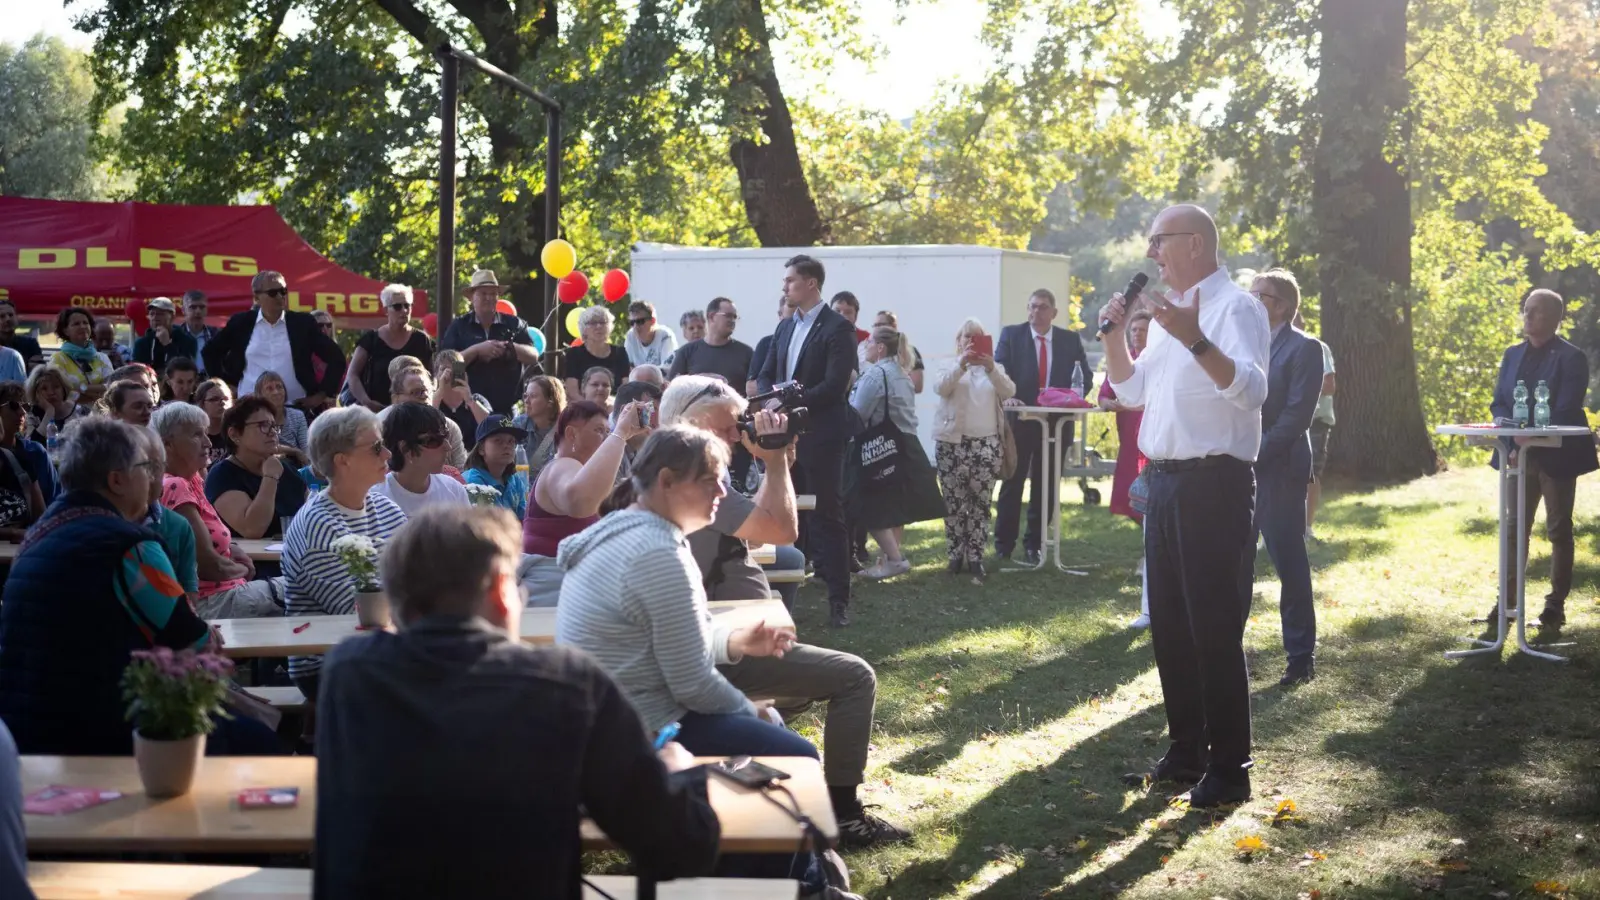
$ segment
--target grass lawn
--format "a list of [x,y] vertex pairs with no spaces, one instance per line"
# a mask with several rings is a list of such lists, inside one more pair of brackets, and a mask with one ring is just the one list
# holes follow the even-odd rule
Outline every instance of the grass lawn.
[[[876,665],[880,694],[866,796],[886,818],[916,829],[914,844],[848,856],[857,891],[871,898],[1195,897],[1332,898],[1410,897],[1426,891],[1452,897],[1600,897],[1600,685],[1599,478],[1580,480],[1577,571],[1568,609],[1569,664],[1545,662],[1508,650],[1499,658],[1443,659],[1494,601],[1496,477],[1485,467],[1473,467],[1395,488],[1336,490],[1325,506],[1312,554],[1319,626],[1318,679],[1291,692],[1275,686],[1283,668],[1275,578],[1265,551],[1259,554],[1255,608],[1246,637],[1252,672],[1256,799],[1220,816],[1169,806],[1167,793],[1128,789],[1118,778],[1151,762],[1165,750],[1165,720],[1148,636],[1123,627],[1138,606],[1138,528],[1067,491],[1070,560],[1099,563],[1086,578],[1059,573],[991,574],[985,585],[944,575],[942,526],[924,527],[907,536],[916,569],[891,583],[860,585],[851,629],[830,631],[819,587],[804,588],[796,614],[802,637],[859,654]],[[1536,613],[1545,588],[1549,548],[1535,532],[1529,592]],[[820,718],[806,717],[797,726],[821,744]]]

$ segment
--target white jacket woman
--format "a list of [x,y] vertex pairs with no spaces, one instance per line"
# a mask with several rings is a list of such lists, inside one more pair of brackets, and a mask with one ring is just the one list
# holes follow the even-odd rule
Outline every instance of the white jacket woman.
[[974,337],[986,334],[980,322],[970,318],[961,325],[956,338],[957,359],[941,370],[935,389],[939,398],[933,432],[936,443],[936,463],[948,513],[945,519],[949,573],[958,574],[965,566],[981,578],[985,573],[981,557],[988,540],[991,493],[1001,465],[1001,428],[1009,427],[999,407],[1015,394],[1015,385],[991,354],[980,354],[970,348]]

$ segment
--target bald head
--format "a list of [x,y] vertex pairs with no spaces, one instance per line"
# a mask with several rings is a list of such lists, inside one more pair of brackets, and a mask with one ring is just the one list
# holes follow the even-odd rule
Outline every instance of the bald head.
[[1167,208],[1157,215],[1150,228],[1147,257],[1156,261],[1161,279],[1172,288],[1184,292],[1211,274],[1220,264],[1218,252],[1219,237],[1215,221],[1206,210],[1194,204],[1179,204]]

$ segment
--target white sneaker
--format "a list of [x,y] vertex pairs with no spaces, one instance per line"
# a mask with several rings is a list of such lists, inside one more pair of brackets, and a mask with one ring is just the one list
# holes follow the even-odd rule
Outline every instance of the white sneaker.
[[903,559],[897,562],[884,559],[880,559],[877,564],[864,570],[861,574],[866,577],[875,580],[882,580],[909,572],[911,565],[908,559]]
[[1128,628],[1136,630],[1147,629],[1150,625],[1150,619],[1148,615],[1142,613],[1129,623]]

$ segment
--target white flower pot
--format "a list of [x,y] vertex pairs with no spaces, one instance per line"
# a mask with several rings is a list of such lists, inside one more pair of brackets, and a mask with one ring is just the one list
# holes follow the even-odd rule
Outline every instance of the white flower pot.
[[134,733],[134,754],[139,775],[147,796],[158,799],[180,796],[190,791],[205,748],[206,735],[197,735],[177,740],[152,740],[143,737],[136,729]]
[[385,591],[357,591],[355,607],[360,625],[367,628],[387,628],[391,622],[389,602]]

